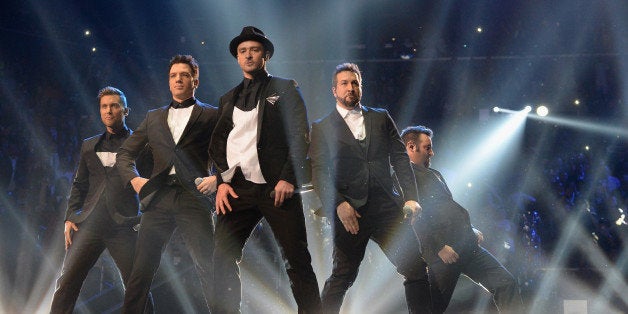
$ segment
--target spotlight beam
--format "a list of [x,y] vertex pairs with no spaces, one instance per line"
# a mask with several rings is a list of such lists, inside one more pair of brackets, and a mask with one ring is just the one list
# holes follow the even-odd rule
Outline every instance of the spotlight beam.
[[534,115],[529,115],[528,118],[541,121],[555,124],[565,126],[581,129],[598,133],[626,138],[628,138],[628,128],[615,126],[610,126],[606,124],[597,123],[589,121],[572,119],[568,118],[554,117],[541,117]]

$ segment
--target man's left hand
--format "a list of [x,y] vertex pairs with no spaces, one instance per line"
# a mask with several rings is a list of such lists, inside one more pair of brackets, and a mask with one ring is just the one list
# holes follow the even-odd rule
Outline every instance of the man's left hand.
[[294,192],[294,185],[284,180],[280,180],[277,184],[274,189],[274,206],[276,207],[280,207],[283,203],[287,199],[291,198]]

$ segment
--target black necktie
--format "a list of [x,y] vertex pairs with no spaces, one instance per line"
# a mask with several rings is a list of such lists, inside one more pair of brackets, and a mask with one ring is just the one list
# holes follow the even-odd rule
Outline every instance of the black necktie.
[[254,107],[254,98],[252,101],[250,96],[254,85],[251,79],[245,79],[243,83],[243,87],[238,96],[235,106],[239,109],[243,111],[251,111]]

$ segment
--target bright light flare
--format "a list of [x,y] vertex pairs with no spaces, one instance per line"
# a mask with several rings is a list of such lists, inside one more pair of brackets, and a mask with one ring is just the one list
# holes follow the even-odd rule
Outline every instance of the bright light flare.
[[549,110],[546,106],[540,105],[542,106],[537,107],[536,112],[538,116],[544,117],[548,115],[549,111]]

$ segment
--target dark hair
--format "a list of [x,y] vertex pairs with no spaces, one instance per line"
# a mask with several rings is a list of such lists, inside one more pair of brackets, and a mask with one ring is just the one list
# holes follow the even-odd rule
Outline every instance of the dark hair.
[[335,87],[337,83],[337,74],[344,71],[348,71],[352,72],[356,74],[360,83],[362,82],[361,73],[359,68],[357,64],[351,63],[343,63],[336,66],[335,71],[332,78],[332,87]]
[[98,94],[97,98],[99,103],[100,103],[101,98],[106,95],[117,95],[120,97],[122,104],[121,104],[123,108],[127,108],[127,102],[125,94],[120,90],[117,88],[110,86],[106,86],[99,91]]
[[169,72],[173,65],[178,63],[182,63],[186,64],[190,66],[192,72],[192,76],[194,79],[198,79],[199,73],[199,66],[197,61],[190,55],[175,55],[170,61],[168,70]]
[[416,143],[420,134],[424,134],[430,137],[434,136],[433,135],[433,131],[427,127],[425,126],[420,125],[418,126],[409,126],[402,130],[401,135],[402,140],[403,138],[404,144],[407,144],[408,142],[412,142]]

